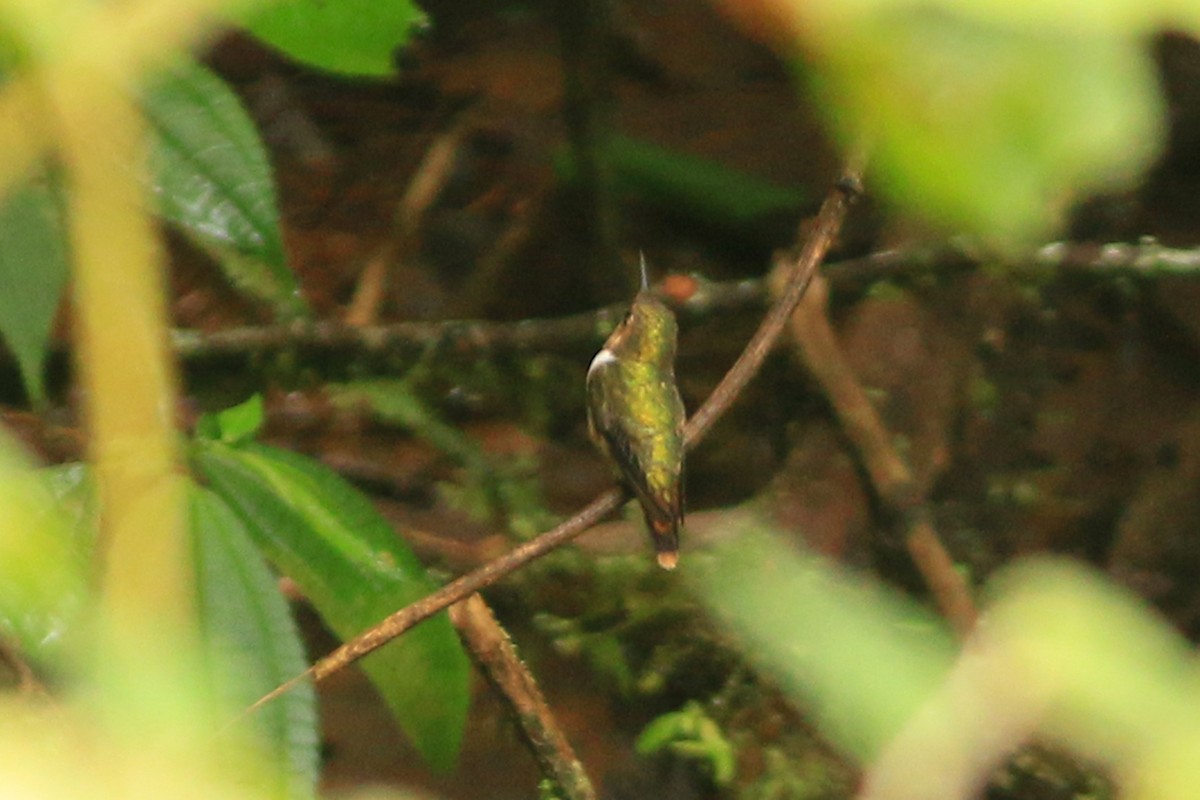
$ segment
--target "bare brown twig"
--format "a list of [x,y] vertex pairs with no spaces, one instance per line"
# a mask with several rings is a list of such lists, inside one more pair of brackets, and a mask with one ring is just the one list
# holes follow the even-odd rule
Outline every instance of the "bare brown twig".
[[[276,688],[249,707],[249,713],[308,679],[318,681],[367,655],[419,623],[581,534],[597,521],[618,508],[624,498],[622,491],[613,489],[603,494],[574,516],[560,525],[402,609],[342,645],[298,676]],[[861,157],[848,163],[840,181],[824,202],[811,229],[811,234],[788,273],[787,285],[775,307],[770,311],[740,357],[685,427],[685,444],[690,449],[700,442],[717,419],[725,412],[758,369],[781,332],[839,231],[850,202],[858,190],[862,166]]]
[[420,242],[421,223],[449,179],[457,155],[467,131],[463,116],[458,121],[434,140],[409,183],[400,203],[395,235],[373,253],[362,271],[355,293],[345,315],[345,323],[356,328],[375,322],[386,291],[391,266],[395,261],[409,259],[417,252]]
[[556,781],[565,800],[594,800],[596,794],[591,782],[545,701],[533,677],[520,659],[510,638],[497,621],[483,598],[477,593],[450,607],[451,619],[471,654],[488,679],[506,700],[522,734],[530,747],[544,774]]
[[876,493],[885,508],[899,517],[907,527],[906,546],[942,613],[960,635],[966,635],[974,626],[977,614],[967,583],[954,567],[932,524],[928,510],[908,464],[892,444],[893,439],[844,356],[826,313],[826,292],[823,280],[796,308],[791,316],[792,340],[804,365],[820,384],[847,437],[857,450]]
[[434,592],[396,612],[378,624],[345,643],[301,674],[276,688],[253,704],[247,711],[251,712],[307,680],[319,681],[367,655],[421,622],[515,570],[564,544],[619,507],[623,499],[622,493],[615,488],[599,497],[578,513],[555,528],[519,546],[477,569],[450,582]]
[[760,367],[786,325],[789,318],[800,301],[837,236],[850,202],[859,190],[862,168],[862,157],[856,155],[847,166],[836,188],[825,200],[812,227],[812,231],[800,252],[787,271],[786,285],[779,298],[739,357],[703,405],[686,423],[685,439],[689,447],[701,441],[716,420],[726,411]]

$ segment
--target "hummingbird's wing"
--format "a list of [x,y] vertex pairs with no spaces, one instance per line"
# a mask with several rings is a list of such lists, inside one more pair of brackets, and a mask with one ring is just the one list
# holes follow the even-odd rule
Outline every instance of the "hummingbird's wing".
[[[623,478],[638,499],[660,556],[660,563],[673,565],[678,545],[678,532],[682,517],[682,471],[681,464],[675,471],[667,485],[655,487],[648,480],[650,474],[657,471],[652,464],[644,464],[638,454],[652,452],[652,439],[663,432],[647,428],[629,417],[614,412],[622,406],[612,394],[615,383],[598,379],[593,373],[586,382],[589,399],[589,424],[593,436],[616,464]],[[615,364],[600,364],[596,370],[620,368]],[[680,401],[678,417],[682,417],[682,405]]]

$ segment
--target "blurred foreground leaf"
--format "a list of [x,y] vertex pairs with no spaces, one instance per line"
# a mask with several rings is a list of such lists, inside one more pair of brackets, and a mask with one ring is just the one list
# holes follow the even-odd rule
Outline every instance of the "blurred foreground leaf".
[[706,602],[746,641],[746,655],[766,668],[811,709],[824,734],[862,763],[869,762],[901,728],[918,706],[935,690],[951,663],[955,647],[944,627],[927,612],[899,594],[842,573],[823,559],[796,553],[751,524],[729,538],[738,544],[726,548],[691,572]]
[[996,246],[1025,245],[1056,230],[1071,204],[1092,194],[1130,189],[1164,146],[1166,116],[1151,46],[1159,31],[1174,30],[1200,35],[1200,4],[1186,0],[1100,0],[1084,3],[1039,3],[978,0],[714,0],[744,31],[790,55],[803,50],[802,68],[843,142],[870,154],[869,182],[882,196],[952,232],[969,232]]
[[[230,750],[214,752],[210,728],[203,728],[200,723],[210,721],[206,714],[188,720],[187,711],[202,711],[199,694],[190,702],[183,701],[190,686],[186,683],[174,683],[174,691],[182,696],[167,704],[161,691],[165,682],[146,678],[158,665],[145,665],[138,673],[146,698],[172,712],[153,727],[143,727],[139,730],[113,725],[111,719],[82,704],[45,705],[14,696],[0,699],[0,796],[30,800],[190,800],[201,797],[228,800],[285,800],[281,795],[271,793],[258,779],[255,764],[229,759]],[[107,689],[96,685],[92,696],[104,696]]]
[[0,796],[27,798],[94,798],[164,800],[206,797],[229,799],[292,800],[279,777],[280,762],[267,759],[244,725],[230,725],[240,709],[230,706],[214,689],[209,663],[193,634],[163,623],[157,631],[116,629],[99,625],[82,665],[52,703],[37,708],[14,701],[3,709],[0,722]]
[[91,605],[90,541],[73,536],[71,520],[58,503],[51,477],[30,467],[14,442],[0,431],[0,636],[14,640],[24,656],[41,667],[64,668],[79,653],[71,649],[82,638],[78,629]]
[[1200,795],[1200,764],[1194,757],[1200,742],[1200,667],[1190,646],[1139,598],[1081,565],[1064,561],[1036,560],[1009,567],[990,582],[991,600],[978,628],[945,682],[889,746],[868,773],[863,797],[872,800],[974,796],[991,771],[1023,743],[1037,738],[1104,766],[1122,785],[1122,798],[1190,798]]
[[943,626],[904,597],[850,576],[818,558],[798,554],[749,525],[693,575],[706,600],[745,642],[747,655],[773,674],[810,710],[822,733],[867,766],[862,800],[907,800],[976,797],[992,772],[1023,744],[1037,739],[1104,765],[1131,798],[1182,799],[1200,796],[1200,764],[1193,755],[1200,744],[1200,662],[1191,646],[1141,600],[1086,567],[1065,561],[1033,560],[1005,569],[989,582],[989,598],[976,629],[958,655]]
[[1142,36],[1134,31],[1095,31],[1000,24],[971,13],[968,4],[944,2],[935,6],[883,1],[857,4],[858,16],[824,2],[812,5],[821,21],[818,47],[824,60],[813,79],[844,141],[865,143],[870,150],[873,183],[893,201],[917,211],[944,228],[971,232],[993,243],[1011,245],[1046,237],[1060,224],[1071,203],[1090,194],[1127,188],[1159,155],[1164,136],[1164,105],[1160,96],[1156,68]]
[[284,319],[307,314],[296,280],[287,265],[282,240],[272,171],[257,129],[230,88],[220,78],[194,62],[182,62],[152,79],[143,96],[143,107],[152,137],[153,190],[158,199],[160,213],[214,255],[236,287],[267,303]]
[[[240,516],[260,549],[279,569],[298,583],[334,633],[346,640],[436,588],[417,559],[367,499],[326,468],[295,454],[253,443],[235,447],[216,441],[197,441],[194,461],[212,488]],[[363,660],[362,665],[408,736],[431,764],[444,770],[453,765],[461,740],[468,703],[469,664],[446,615],[440,614]]]

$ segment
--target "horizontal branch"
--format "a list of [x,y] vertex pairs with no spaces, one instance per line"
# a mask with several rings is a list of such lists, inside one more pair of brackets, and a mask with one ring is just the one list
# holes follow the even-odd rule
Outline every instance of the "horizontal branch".
[[[432,352],[465,357],[519,353],[575,355],[586,354],[607,336],[623,316],[628,305],[623,303],[561,318],[495,322],[477,320],[410,322],[354,327],[331,321],[235,328],[209,333],[187,330],[174,330],[171,338],[176,355],[183,361],[240,358],[296,351],[311,355],[375,357],[390,360],[414,359]],[[1183,250],[1164,247],[1151,239],[1134,244],[1051,243],[1021,257],[1005,259],[1015,275],[1050,271],[1145,278],[1200,272],[1200,249]],[[835,292],[857,290],[876,280],[922,272],[973,268],[985,258],[964,246],[939,245],[890,250],[826,265],[825,274]],[[747,279],[724,282],[698,281],[694,295],[673,305],[685,317],[702,317],[740,310],[761,310],[768,302],[763,280]]]

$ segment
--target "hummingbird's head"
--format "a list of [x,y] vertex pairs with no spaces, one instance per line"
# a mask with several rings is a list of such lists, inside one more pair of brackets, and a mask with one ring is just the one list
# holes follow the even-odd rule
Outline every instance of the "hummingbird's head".
[[674,363],[677,335],[677,324],[673,312],[648,290],[643,289],[636,297],[626,317],[609,338],[605,346],[619,359],[628,359],[640,362],[657,362]]

